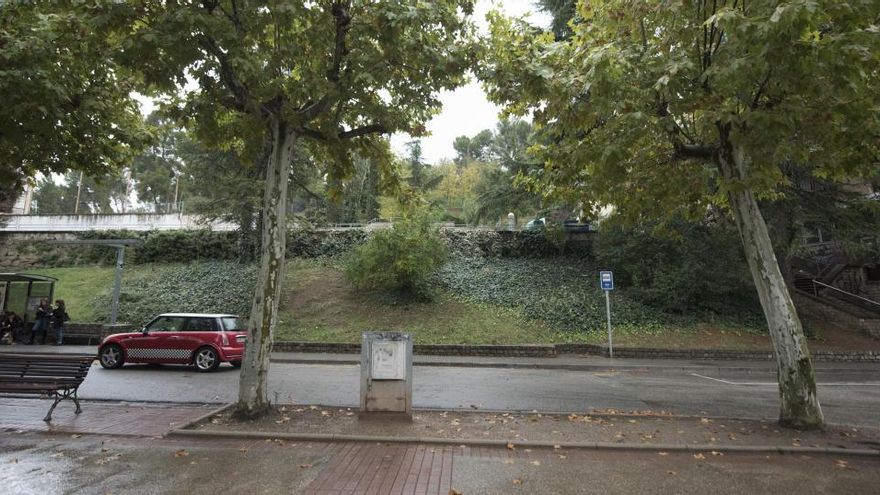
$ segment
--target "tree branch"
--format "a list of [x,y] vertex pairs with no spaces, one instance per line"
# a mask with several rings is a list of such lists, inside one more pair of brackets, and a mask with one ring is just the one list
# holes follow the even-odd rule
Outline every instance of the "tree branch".
[[360,127],[339,133],[338,136],[341,139],[349,139],[366,135],[379,133],[380,135],[388,132],[387,128],[381,124],[370,124],[365,126]]
[[[332,4],[331,11],[335,21],[335,38],[334,49],[332,57],[331,66],[327,71],[326,76],[329,81],[338,85],[340,79],[340,75],[343,59],[349,53],[345,43],[347,34],[350,28],[351,18],[349,14],[350,2],[336,2]],[[303,122],[308,122],[327,110],[330,102],[327,95],[297,111],[297,114]]]
[[239,111],[246,112],[249,106],[250,95],[248,88],[239,82],[234,69],[231,65],[227,56],[217,44],[215,40],[203,33],[199,38],[202,46],[208,53],[216,58],[220,66],[219,76],[221,81],[232,94],[233,99],[232,104],[232,108]]
[[686,144],[679,142],[673,142],[675,153],[678,156],[686,158],[714,158],[718,150],[717,146],[690,144]]

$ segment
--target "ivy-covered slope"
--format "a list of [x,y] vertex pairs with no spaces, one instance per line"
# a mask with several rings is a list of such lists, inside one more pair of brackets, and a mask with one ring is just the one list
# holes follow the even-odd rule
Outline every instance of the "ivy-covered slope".
[[[154,265],[143,266],[126,272],[120,297],[118,321],[139,325],[146,324],[154,315],[169,312],[226,313],[248,315],[256,277],[256,265],[244,265],[233,262],[214,261],[188,264]],[[98,321],[109,321],[111,293],[109,286],[92,300]]]
[[[454,257],[437,274],[438,283],[457,297],[462,299],[520,309],[526,317],[543,320],[559,330],[591,332],[600,331],[606,328],[605,297],[598,283],[599,268],[592,259],[563,257],[538,259],[482,258]],[[611,292],[612,318],[615,328],[625,330],[658,331],[671,325],[687,325],[702,321],[714,321],[742,326],[760,326],[759,315],[725,314],[668,314],[629,298],[625,288],[619,288]]]

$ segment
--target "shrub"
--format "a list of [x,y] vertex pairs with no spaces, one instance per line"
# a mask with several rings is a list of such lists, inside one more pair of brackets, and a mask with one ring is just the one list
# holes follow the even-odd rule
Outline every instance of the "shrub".
[[429,297],[429,277],[442,265],[446,258],[446,247],[437,228],[432,225],[427,215],[423,213],[413,213],[394,223],[391,229],[376,232],[366,243],[355,249],[345,268],[346,277],[359,289],[369,289],[395,290],[419,299]]
[[734,229],[725,225],[707,225],[678,221],[668,226],[662,233],[655,232],[654,225],[642,225],[629,228],[610,226],[600,231],[593,248],[599,266],[614,270],[616,283],[627,287],[632,297],[666,312],[677,313],[708,311],[719,314],[759,313],[757,297],[741,248],[741,244]]

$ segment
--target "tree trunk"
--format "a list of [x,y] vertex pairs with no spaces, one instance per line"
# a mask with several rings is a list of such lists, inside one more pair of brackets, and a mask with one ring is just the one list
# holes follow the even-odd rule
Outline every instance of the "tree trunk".
[[253,261],[255,256],[255,246],[254,231],[255,233],[253,204],[247,200],[239,206],[237,211],[238,223],[238,258],[240,263],[249,263]]
[[22,180],[14,178],[6,184],[0,185],[0,213],[11,213],[14,206],[22,191]]
[[814,370],[806,343],[803,329],[776,259],[766,225],[754,196],[749,189],[736,183],[746,180],[747,174],[747,163],[743,149],[729,140],[729,128],[722,128],[720,152],[717,156],[719,168],[724,178],[732,183],[727,195],[733,215],[739,231],[748,263],[766,319],[776,358],[781,406],[779,422],[784,426],[807,429],[822,428],[824,419],[817,396]]
[[283,121],[272,121],[273,146],[267,165],[264,193],[260,269],[251,310],[248,337],[245,356],[241,369],[239,397],[235,412],[238,417],[254,418],[264,414],[270,407],[267,386],[270,353],[273,341],[281,292],[286,250],[286,205],[289,170],[294,151],[296,136]]

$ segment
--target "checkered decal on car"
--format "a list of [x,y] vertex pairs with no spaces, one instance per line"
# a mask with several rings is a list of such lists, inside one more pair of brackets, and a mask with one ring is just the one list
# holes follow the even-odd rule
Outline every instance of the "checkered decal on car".
[[190,352],[185,349],[173,349],[151,348],[128,348],[127,353],[128,357],[132,359],[159,359],[182,360],[188,359],[190,356]]

